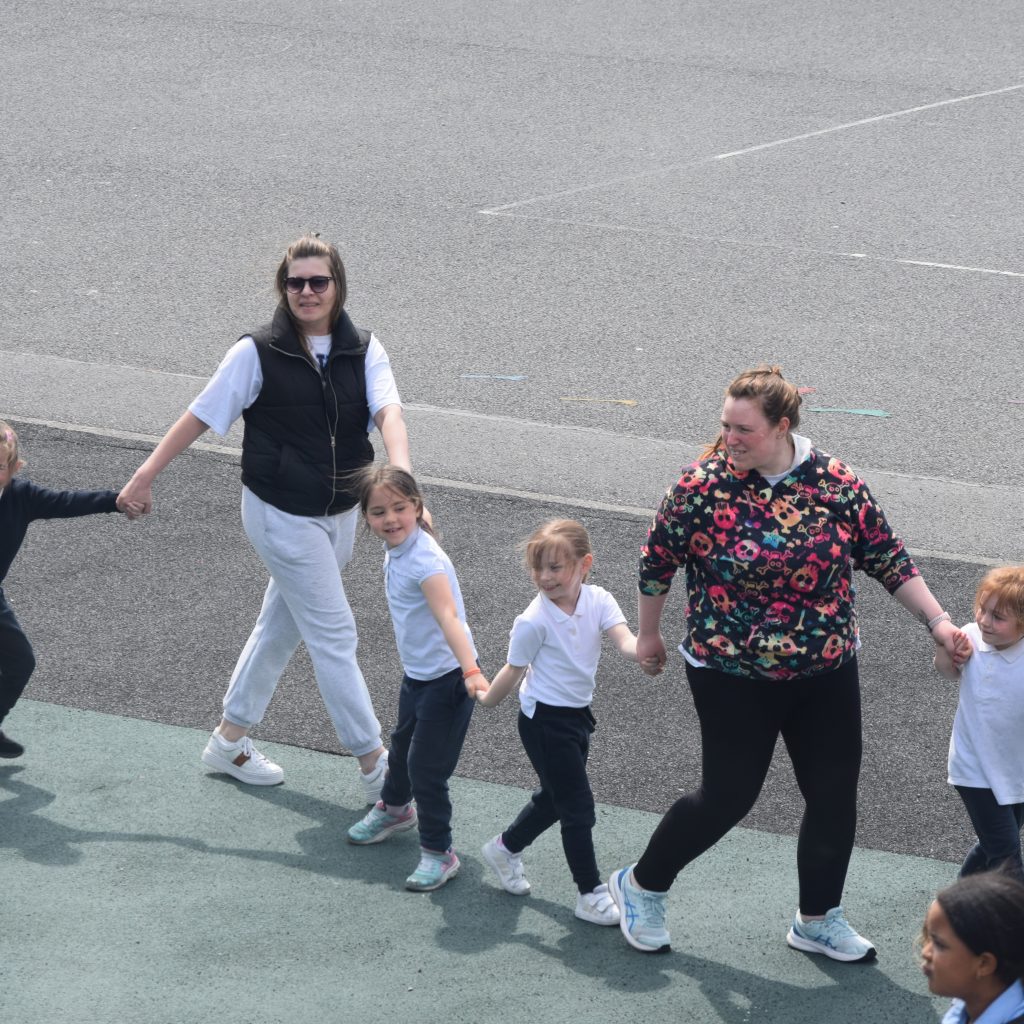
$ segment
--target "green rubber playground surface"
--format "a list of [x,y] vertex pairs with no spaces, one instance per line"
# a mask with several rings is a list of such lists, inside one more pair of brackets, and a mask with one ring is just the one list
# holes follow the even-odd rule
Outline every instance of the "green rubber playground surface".
[[[912,946],[928,901],[956,870],[945,862],[857,849],[847,885],[846,912],[880,950],[875,965],[846,965],[789,950],[784,939],[795,902],[795,840],[739,828],[682,874],[669,899],[673,952],[648,956],[629,949],[617,930],[578,922],[572,914],[574,893],[556,831],[543,836],[525,856],[533,893],[521,899],[502,892],[479,856],[479,846],[511,820],[527,794],[518,788],[453,779],[456,846],[463,860],[460,874],[436,894],[409,894],[401,885],[417,861],[416,833],[402,834],[376,847],[353,847],[344,841],[345,828],[361,815],[354,760],[289,746],[260,744],[286,771],[285,785],[258,790],[206,772],[199,760],[206,734],[197,731],[25,700],[17,705],[17,736],[28,748],[21,760],[0,765],[0,852],[5,892],[0,933],[0,1018],[13,1024],[183,1024],[194,1021],[257,1024],[308,1024],[338,1021],[552,1022],[579,1021],[797,1022],[932,1024],[943,1004],[929,997]],[[599,805],[595,840],[603,872],[637,858],[658,818],[648,813]]]

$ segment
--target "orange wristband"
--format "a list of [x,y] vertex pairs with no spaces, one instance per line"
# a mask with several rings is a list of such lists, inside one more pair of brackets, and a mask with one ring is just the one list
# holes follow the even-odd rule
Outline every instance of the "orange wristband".
[[483,674],[481,668],[477,666],[467,671],[462,672],[465,680],[475,675],[479,674]]

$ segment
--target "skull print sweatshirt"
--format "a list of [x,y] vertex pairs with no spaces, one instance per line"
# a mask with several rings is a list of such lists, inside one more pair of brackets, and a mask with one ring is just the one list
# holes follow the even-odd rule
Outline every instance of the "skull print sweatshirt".
[[656,596],[667,592],[680,565],[685,567],[687,593],[687,634],[681,649],[689,661],[732,674],[778,680],[816,675],[834,669],[853,657],[859,645],[852,572],[860,568],[892,593],[919,573],[901,540],[895,536],[865,483],[843,462],[811,446],[808,456],[773,486],[756,471],[736,472],[721,450],[689,466],[661,503],[641,552],[639,585],[641,594]]

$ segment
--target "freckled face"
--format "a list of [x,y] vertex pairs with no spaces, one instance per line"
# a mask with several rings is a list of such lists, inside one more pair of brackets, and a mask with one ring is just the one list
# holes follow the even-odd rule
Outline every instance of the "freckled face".
[[775,425],[768,420],[758,403],[749,399],[727,397],[723,406],[721,419],[722,437],[733,467],[739,472],[747,472],[753,469],[767,475],[785,472],[792,463],[792,449],[789,436],[789,420],[785,416]]
[[[300,294],[285,292],[289,308],[294,318],[308,336],[328,335],[331,331],[333,310],[337,295],[337,283],[332,279],[326,290],[321,294],[314,293],[307,282]],[[321,257],[304,257],[292,261],[288,267],[287,276],[292,277],[310,278],[318,276],[333,277],[329,261]]]
[[930,991],[937,995],[965,999],[974,993],[978,982],[977,968],[979,957],[957,937],[939,903],[933,900],[926,916],[921,968],[927,978]]
[[998,609],[995,597],[990,596],[975,611],[975,620],[981,630],[984,641],[999,650],[1007,648],[1018,642],[1024,635],[1015,618]]
[[390,547],[397,547],[414,532],[418,524],[419,503],[387,487],[377,486],[371,492],[365,515],[370,530]]

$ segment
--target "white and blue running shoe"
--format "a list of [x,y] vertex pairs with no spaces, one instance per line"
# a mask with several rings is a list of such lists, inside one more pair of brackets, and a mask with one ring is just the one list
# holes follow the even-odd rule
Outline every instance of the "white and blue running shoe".
[[850,962],[870,961],[876,957],[876,950],[872,943],[857,933],[846,920],[842,907],[835,907],[828,911],[824,920],[804,920],[797,914],[787,935],[787,942],[793,948],[807,952],[822,954],[839,961]]
[[645,890],[635,885],[631,878],[632,870],[635,865],[630,865],[613,873],[608,880],[608,891],[619,911],[619,926],[628,943],[641,952],[654,953],[670,951],[670,937],[665,925],[667,893]]

